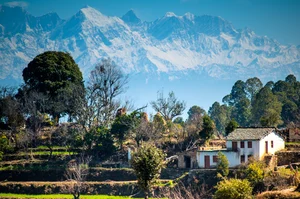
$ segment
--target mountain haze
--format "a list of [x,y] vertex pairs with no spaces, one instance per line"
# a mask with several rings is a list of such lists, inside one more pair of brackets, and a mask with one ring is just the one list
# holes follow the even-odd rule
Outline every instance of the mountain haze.
[[103,57],[111,57],[126,73],[145,73],[149,74],[166,73],[173,77],[195,71],[212,77],[225,79],[239,77],[246,78],[252,76],[279,78],[293,72],[298,77],[300,62],[300,48],[295,46],[288,46],[282,45],[276,41],[265,36],[256,35],[253,31],[247,28],[240,30],[235,29],[231,23],[220,17],[204,15],[199,17],[187,12],[184,16],[178,16],[171,12],[167,13],[162,17],[152,22],[144,22],[139,19],[132,10],[121,17],[113,17],[104,15],[92,7],[85,7],[67,20],[60,19],[56,13],[50,13],[36,18],[20,7],[1,6],[0,15],[0,46],[1,50],[0,79],[20,80],[23,68],[38,54],[48,50],[68,51],[74,58],[81,68],[86,78],[91,70]]

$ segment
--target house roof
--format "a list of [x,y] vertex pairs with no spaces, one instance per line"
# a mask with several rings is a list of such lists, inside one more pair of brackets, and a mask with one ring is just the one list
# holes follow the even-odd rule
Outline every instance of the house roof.
[[272,132],[275,131],[275,128],[238,128],[233,131],[233,132],[228,135],[226,139],[229,140],[259,140],[263,138]]

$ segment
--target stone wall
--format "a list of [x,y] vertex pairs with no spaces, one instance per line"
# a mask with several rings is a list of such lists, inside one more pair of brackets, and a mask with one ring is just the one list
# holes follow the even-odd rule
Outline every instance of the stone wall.
[[[197,160],[196,156],[197,152],[197,148],[194,149],[180,153],[178,155],[178,168],[198,168]],[[190,167],[187,166],[187,158],[190,159]]]
[[285,165],[289,165],[291,163],[295,163],[300,162],[300,151],[279,151],[281,152],[277,152],[276,154],[278,158],[278,162],[277,165],[280,166]]

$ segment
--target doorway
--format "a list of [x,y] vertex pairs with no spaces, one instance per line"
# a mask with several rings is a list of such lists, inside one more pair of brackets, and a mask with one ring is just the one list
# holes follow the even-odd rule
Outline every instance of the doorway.
[[210,168],[210,156],[207,155],[205,156],[204,157],[205,168]]
[[268,154],[268,141],[265,141],[265,153]]
[[185,168],[191,168],[191,157],[189,156],[184,156],[185,166]]

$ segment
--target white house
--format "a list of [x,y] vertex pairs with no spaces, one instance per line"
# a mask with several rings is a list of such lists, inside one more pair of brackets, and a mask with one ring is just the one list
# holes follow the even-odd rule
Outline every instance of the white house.
[[273,154],[277,151],[285,148],[284,139],[278,134],[276,132],[274,128],[238,128],[228,135],[226,139],[226,149],[216,150],[201,150],[197,151],[197,163],[200,168],[210,168],[216,166],[217,162],[217,155],[220,150],[226,156],[229,162],[229,167],[234,167],[239,165],[242,163],[247,162],[250,157],[253,157],[261,160],[265,154]]

